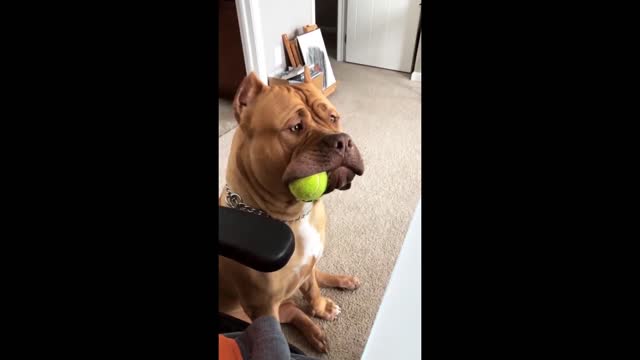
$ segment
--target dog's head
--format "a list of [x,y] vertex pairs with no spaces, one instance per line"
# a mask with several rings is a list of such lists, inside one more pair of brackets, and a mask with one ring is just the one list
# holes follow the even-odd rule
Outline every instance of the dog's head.
[[256,183],[263,189],[290,195],[287,187],[289,183],[297,179],[321,172],[326,171],[329,179],[326,194],[336,189],[348,190],[355,175],[362,175],[364,170],[362,158],[354,142],[348,134],[341,132],[341,116],[318,88],[310,82],[309,70],[305,67],[305,83],[291,86],[268,86],[262,83],[254,73],[249,74],[242,82],[237,91],[233,104],[234,115],[239,124],[239,131],[236,132],[237,152],[242,154],[244,176],[252,176]]

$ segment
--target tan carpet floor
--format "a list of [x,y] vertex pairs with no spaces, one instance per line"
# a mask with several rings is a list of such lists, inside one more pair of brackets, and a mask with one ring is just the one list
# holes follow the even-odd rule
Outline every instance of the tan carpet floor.
[[[327,245],[318,267],[323,271],[356,275],[361,279],[362,287],[353,292],[322,288],[322,294],[331,298],[342,308],[341,314],[332,322],[314,319],[327,333],[330,349],[327,355],[316,354],[297,331],[288,325],[282,326],[289,341],[310,355],[326,359],[360,359],[410,222],[414,210],[420,197],[421,171],[421,93],[420,82],[411,82],[408,74],[352,64],[332,62],[334,72],[339,82],[337,91],[328,99],[335,105],[342,117],[344,130],[351,135],[361,152],[365,165],[365,174],[355,179],[350,190],[344,192],[336,191],[324,197],[328,215]],[[223,185],[233,130],[219,137],[219,192]]]

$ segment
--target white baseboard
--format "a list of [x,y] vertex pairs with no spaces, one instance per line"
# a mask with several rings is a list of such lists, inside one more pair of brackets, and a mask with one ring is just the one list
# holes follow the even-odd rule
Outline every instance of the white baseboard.
[[421,72],[412,72],[411,76],[411,80],[414,81],[421,81]]
[[346,0],[338,0],[337,28],[337,55],[336,59],[341,62],[345,60],[345,33],[346,23],[345,19],[346,11]]

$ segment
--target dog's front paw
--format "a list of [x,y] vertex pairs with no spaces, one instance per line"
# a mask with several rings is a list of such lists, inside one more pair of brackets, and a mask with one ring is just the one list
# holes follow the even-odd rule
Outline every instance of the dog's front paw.
[[330,321],[335,320],[337,316],[341,311],[340,307],[336,304],[330,298],[322,297],[313,303],[312,315],[319,318]]

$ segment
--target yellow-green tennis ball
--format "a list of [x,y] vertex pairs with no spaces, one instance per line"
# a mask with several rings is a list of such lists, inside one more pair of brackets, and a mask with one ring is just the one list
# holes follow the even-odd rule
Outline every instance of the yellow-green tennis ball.
[[305,201],[314,201],[321,197],[324,193],[327,187],[328,177],[326,172],[322,172],[304,178],[298,179],[289,184],[289,190],[298,200]]

